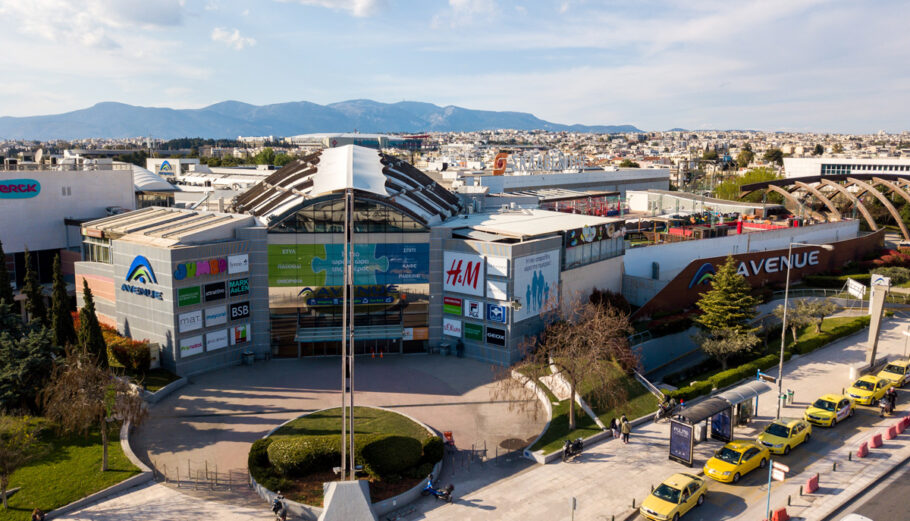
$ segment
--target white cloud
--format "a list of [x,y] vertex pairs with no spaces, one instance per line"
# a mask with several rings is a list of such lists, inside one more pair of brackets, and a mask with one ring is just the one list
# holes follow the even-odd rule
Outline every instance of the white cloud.
[[36,0],[25,2],[18,0],[0,0],[0,27],[61,44],[72,44],[101,49],[115,49],[121,46],[120,37],[124,32],[142,28],[175,26],[183,23],[184,7],[183,0],[158,0],[151,2],[144,0],[87,0],[77,3],[61,0]]
[[247,47],[251,47],[256,45],[256,41],[254,38],[241,36],[241,35],[238,29],[229,30],[224,28],[219,27],[212,30],[211,37],[212,41],[223,43],[239,51]]
[[315,6],[337,10],[346,11],[357,17],[365,17],[375,14],[384,3],[383,0],[280,0],[283,1],[294,1],[297,3],[308,6]]

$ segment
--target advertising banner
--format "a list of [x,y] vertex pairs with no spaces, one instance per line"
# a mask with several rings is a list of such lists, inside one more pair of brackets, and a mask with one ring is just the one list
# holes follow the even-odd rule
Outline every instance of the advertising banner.
[[417,327],[413,328],[403,328],[403,334],[402,339],[403,341],[418,340],[428,340],[429,336],[429,328],[425,327]]
[[486,335],[485,337],[488,344],[499,346],[505,346],[506,342],[506,333],[504,329],[500,329],[491,327],[486,327]]
[[484,268],[484,259],[481,255],[456,252],[444,251],[444,285],[443,290],[483,297],[485,282]]
[[213,351],[227,347],[228,343],[228,330],[224,329],[211,332],[205,335],[206,349],[208,351]]
[[443,321],[443,333],[446,335],[458,337],[460,338],[462,335],[462,322],[459,320],[444,318]]
[[227,314],[225,306],[216,306],[216,307],[205,308],[205,327],[226,324]]
[[[394,304],[400,297],[400,290],[396,284],[383,285],[354,286],[354,301],[356,305],[369,305]],[[312,288],[304,288],[296,295],[305,302],[307,306],[313,307],[326,306],[338,306],[344,303],[344,289],[341,285],[332,287]]]
[[694,459],[693,456],[693,426],[688,424],[676,421],[671,419],[670,424],[669,459],[673,460],[691,467]]
[[179,343],[180,355],[181,359],[202,353],[204,349],[203,346],[203,335],[198,335],[192,337],[180,339]]
[[241,254],[237,255],[228,256],[227,262],[228,264],[228,274],[244,273],[249,271],[249,265],[248,254]]
[[847,292],[859,299],[863,299],[865,295],[867,289],[865,285],[851,278],[848,278],[847,283]]
[[[343,244],[269,244],[268,249],[269,286],[281,286],[343,286]],[[408,244],[354,244],[354,285],[416,284],[429,282],[429,245],[425,243]]]
[[231,297],[245,295],[249,293],[249,278],[243,278],[228,281],[228,292]]
[[463,325],[464,337],[465,339],[483,342],[484,338],[484,329],[482,325],[478,324],[469,323],[465,322]]
[[483,320],[483,303],[479,301],[464,299],[464,316],[470,318],[479,320]]
[[514,292],[515,297],[521,303],[521,307],[513,312],[513,324],[556,308],[558,304],[558,287],[560,268],[560,260],[559,249],[547,252],[541,253],[515,259]]
[[203,317],[201,309],[200,310],[190,312],[181,314],[178,317],[178,331],[182,333],[196,330],[203,327]]
[[486,318],[488,321],[501,323],[505,324],[507,321],[506,308],[504,305],[492,304],[487,303],[486,308]]
[[230,328],[230,343],[232,346],[250,341],[250,324],[242,324],[244,325],[236,326]]
[[457,315],[462,315],[462,299],[451,297],[444,297],[444,312]]
[[487,280],[486,287],[487,297],[496,300],[508,300],[508,282],[506,281]]
[[712,416],[711,421],[711,438],[724,442],[729,442],[733,440],[732,417],[732,409],[728,408]]
[[178,299],[178,307],[188,306],[198,304],[201,302],[201,286],[194,286],[190,287],[177,289]]
[[243,302],[230,304],[230,318],[232,321],[241,319],[246,318],[250,316],[250,304],[248,300]]
[[503,257],[487,257],[487,275],[490,276],[509,277],[508,268],[508,259]]
[[204,300],[207,302],[219,300],[224,299],[226,295],[225,282],[217,282],[204,285]]

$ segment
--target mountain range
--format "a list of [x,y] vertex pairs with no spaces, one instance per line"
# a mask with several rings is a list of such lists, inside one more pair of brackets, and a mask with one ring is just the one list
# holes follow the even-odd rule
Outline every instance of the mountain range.
[[113,102],[102,102],[88,108],[60,114],[23,117],[0,117],[0,139],[33,139],[37,140],[94,138],[119,138],[145,136],[167,139],[180,137],[235,138],[239,136],[285,136],[323,132],[359,132],[370,133],[393,132],[462,132],[492,129],[538,130],[602,133],[642,132],[632,125],[567,125],[548,122],[529,113],[519,112],[474,110],[450,105],[443,107],[429,103],[405,101],[394,103],[384,103],[362,99],[321,105],[305,101],[283,103],[258,106],[236,101],[226,101],[198,109],[178,109],[136,106]]

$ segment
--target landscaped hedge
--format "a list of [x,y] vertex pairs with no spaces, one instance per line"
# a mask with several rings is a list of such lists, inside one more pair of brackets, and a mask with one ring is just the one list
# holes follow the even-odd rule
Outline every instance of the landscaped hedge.
[[835,340],[861,330],[870,324],[870,317],[867,315],[857,317],[854,321],[834,328],[829,332],[822,332],[821,334],[810,339],[799,341],[790,348],[797,354],[806,354],[819,348]]
[[[298,477],[313,473],[327,471],[337,465],[341,454],[341,435],[328,435],[314,436],[308,435],[277,439],[267,444],[263,443],[258,447],[254,444],[249,456],[249,464],[260,464],[264,445],[268,464],[280,475],[286,477]],[[427,442],[431,454],[425,455],[420,441],[412,437],[393,435],[363,435],[355,437],[355,461],[363,466],[370,475],[380,478],[403,474],[406,470],[420,466],[421,460],[432,465],[442,459],[442,451],[435,451],[435,444]],[[254,463],[254,450],[256,459]]]
[[808,275],[803,277],[802,280],[807,286],[814,287],[839,289],[843,287],[849,277],[868,286],[871,280],[871,274],[867,273],[861,274],[835,275]]
[[[341,435],[323,435],[321,436],[300,436],[289,438],[281,438],[274,441],[267,448],[268,462],[283,476],[295,477],[331,469],[340,460],[341,446]],[[355,445],[355,453],[360,454]]]
[[439,436],[432,436],[424,442],[422,450],[423,455],[421,459],[421,463],[429,463],[434,465],[439,461],[441,461],[444,455],[444,444],[442,440]]
[[379,476],[386,476],[397,475],[406,469],[416,466],[420,461],[422,453],[422,444],[417,440],[411,437],[392,435],[386,435],[372,440],[364,445],[360,453],[370,473]]

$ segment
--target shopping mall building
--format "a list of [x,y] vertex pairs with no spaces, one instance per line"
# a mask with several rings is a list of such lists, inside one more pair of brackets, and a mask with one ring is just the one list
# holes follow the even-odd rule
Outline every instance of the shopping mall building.
[[[258,358],[338,355],[341,351],[343,296],[344,193],[353,192],[354,312],[355,352],[362,355],[427,352],[440,349],[501,365],[522,359],[529,344],[551,315],[568,309],[595,288],[627,293],[644,309],[672,293],[686,296],[671,299],[675,309],[686,308],[703,288],[690,284],[689,264],[705,271],[704,262],[763,251],[777,258],[790,241],[843,242],[844,251],[808,267],[818,270],[863,254],[881,240],[880,234],[858,243],[848,241],[859,234],[856,221],[667,244],[626,250],[624,219],[542,210],[503,193],[467,199],[449,191],[406,162],[372,149],[350,145],[322,150],[295,161],[268,176],[232,201],[229,214],[170,208],[143,209],[82,225],[83,242],[99,247],[100,254],[76,264],[77,279],[87,278],[104,319],[134,338],[146,338],[161,345],[161,364],[183,376],[239,362],[243,351],[252,352]],[[685,293],[678,288],[677,277],[687,284]]]

